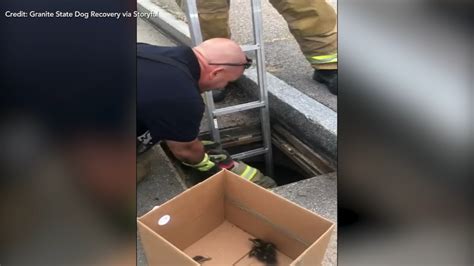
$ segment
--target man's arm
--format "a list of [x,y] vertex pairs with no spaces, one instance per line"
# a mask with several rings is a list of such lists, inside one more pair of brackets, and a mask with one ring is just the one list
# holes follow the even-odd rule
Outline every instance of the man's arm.
[[[272,178],[263,175],[259,170],[248,165],[242,162],[237,162],[232,160],[227,152],[222,150],[209,150],[207,154],[204,146],[200,140],[196,139],[190,142],[165,141],[175,157],[185,164],[196,169],[203,172],[208,171],[215,173],[214,171],[225,168],[244,178],[257,184],[265,188],[270,188],[278,186]],[[209,142],[208,141],[210,147],[215,143]]]
[[205,150],[203,145],[197,138],[192,141],[188,142],[180,142],[167,140],[166,142],[169,148],[175,157],[179,160],[188,164],[194,165],[200,163],[204,159],[205,155]]
[[175,157],[179,160],[185,165],[193,168],[201,172],[205,172],[213,174],[220,170],[220,169],[215,163],[211,161],[209,156],[205,152],[203,144],[197,139],[188,142],[165,141]]

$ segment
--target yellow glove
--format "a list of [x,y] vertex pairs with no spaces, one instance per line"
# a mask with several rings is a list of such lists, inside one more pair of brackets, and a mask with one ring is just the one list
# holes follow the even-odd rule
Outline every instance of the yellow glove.
[[205,153],[204,156],[203,160],[199,163],[194,165],[183,162],[182,163],[187,166],[194,168],[200,171],[205,172],[217,167],[214,162],[211,161],[207,153]]

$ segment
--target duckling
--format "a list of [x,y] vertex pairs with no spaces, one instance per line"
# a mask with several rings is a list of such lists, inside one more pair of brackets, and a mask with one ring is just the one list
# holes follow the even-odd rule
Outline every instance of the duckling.
[[199,263],[201,264],[205,262],[206,261],[212,260],[211,259],[210,257],[206,257],[198,255],[197,255],[193,257],[193,261],[194,260]]
[[264,263],[268,266],[272,265],[276,265],[277,261],[276,252],[276,247],[273,243],[269,242],[266,242],[260,239],[248,239],[253,243],[253,247],[249,253],[249,257],[254,257],[258,260]]

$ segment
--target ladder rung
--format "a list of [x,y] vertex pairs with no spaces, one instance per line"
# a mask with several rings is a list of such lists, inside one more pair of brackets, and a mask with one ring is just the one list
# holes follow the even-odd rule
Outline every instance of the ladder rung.
[[253,150],[242,152],[237,154],[231,155],[232,158],[236,160],[244,159],[247,158],[259,155],[264,154],[268,151],[268,148],[258,148]]
[[258,50],[260,47],[260,45],[256,44],[254,45],[240,45],[241,48],[243,52]]
[[251,102],[232,106],[226,107],[221,108],[214,110],[213,114],[216,116],[224,115],[233,113],[252,109],[264,107],[265,103],[261,101],[253,101],[255,102]]

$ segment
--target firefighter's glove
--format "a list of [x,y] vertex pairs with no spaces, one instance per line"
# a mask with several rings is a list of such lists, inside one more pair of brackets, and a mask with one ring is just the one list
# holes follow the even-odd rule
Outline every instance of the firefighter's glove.
[[224,168],[229,170],[234,166],[234,162],[231,157],[229,153],[226,150],[222,149],[222,145],[218,142],[211,141],[207,140],[202,140],[201,142],[203,145],[205,150],[208,154],[210,158],[210,160],[217,164],[220,168]]
[[216,170],[218,167],[212,160],[211,162],[209,155],[206,153],[205,152],[203,160],[197,164],[194,164],[194,165],[183,162],[182,163],[187,166],[191,167],[197,170],[202,172],[206,172],[212,170]]
[[215,163],[222,169],[226,169],[231,170],[234,166],[234,162],[228,152],[224,150],[209,150],[208,153],[211,161]]

